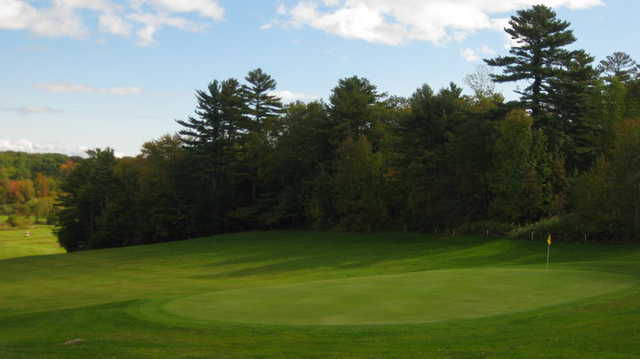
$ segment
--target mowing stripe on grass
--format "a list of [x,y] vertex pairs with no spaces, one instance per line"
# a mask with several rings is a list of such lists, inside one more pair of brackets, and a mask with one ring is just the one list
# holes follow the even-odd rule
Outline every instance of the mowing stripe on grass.
[[174,300],[163,307],[169,313],[197,320],[223,321],[245,323],[296,325],[347,325],[421,323],[464,318],[474,318],[523,311],[572,301],[615,291],[628,287],[635,283],[631,277],[597,272],[516,268],[480,268],[464,270],[439,270],[397,275],[382,275],[339,280],[331,280],[283,286],[220,291]]

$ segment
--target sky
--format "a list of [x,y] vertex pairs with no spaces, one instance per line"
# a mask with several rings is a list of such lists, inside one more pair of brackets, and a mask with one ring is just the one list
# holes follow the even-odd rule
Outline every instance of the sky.
[[[585,49],[599,60],[616,51],[624,51],[640,61],[639,31],[636,24],[640,1],[630,0],[118,0],[0,0],[0,150],[81,154],[88,149],[111,147],[120,155],[136,155],[143,143],[180,130],[175,121],[191,115],[195,107],[194,90],[205,88],[213,79],[242,78],[251,70],[260,67],[278,82],[277,93],[284,101],[326,99],[339,79],[355,75],[367,78],[382,91],[392,95],[409,96],[424,83],[437,90],[452,81],[464,86],[464,76],[476,70],[484,58],[507,54],[509,41],[503,29],[515,11],[540,3],[553,7],[559,18],[569,21],[578,40],[572,47]],[[514,98],[513,86],[497,87],[508,98]]]

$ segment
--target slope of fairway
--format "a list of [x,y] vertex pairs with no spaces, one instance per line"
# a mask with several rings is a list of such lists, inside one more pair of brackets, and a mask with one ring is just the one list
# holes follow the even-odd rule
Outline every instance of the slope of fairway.
[[640,245],[608,245],[556,242],[552,247],[552,266],[544,268],[546,243],[485,238],[439,237],[408,233],[351,234],[328,232],[258,232],[225,235],[173,243],[55,255],[0,259],[0,359],[55,359],[222,358],[241,359],[412,358],[465,359],[531,358],[634,359],[640,355]]
[[603,273],[559,270],[555,271],[511,268],[497,269],[487,269],[427,271],[408,274],[365,277],[343,280],[321,281],[295,285],[223,291],[189,297],[170,302],[164,307],[168,312],[195,319],[251,323],[297,325],[342,325],[420,323],[465,318],[474,318],[539,308],[619,290],[632,285],[633,281],[629,277]]
[[[18,257],[64,253],[64,249],[59,246],[50,226],[34,226],[27,229],[14,229],[0,230],[0,260],[5,259]],[[29,232],[29,236],[25,235]]]

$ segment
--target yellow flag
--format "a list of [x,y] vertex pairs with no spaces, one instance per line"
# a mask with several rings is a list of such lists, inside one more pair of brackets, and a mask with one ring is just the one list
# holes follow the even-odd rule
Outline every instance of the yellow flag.
[[549,235],[547,239],[547,244],[550,246],[552,243],[552,238],[550,234]]

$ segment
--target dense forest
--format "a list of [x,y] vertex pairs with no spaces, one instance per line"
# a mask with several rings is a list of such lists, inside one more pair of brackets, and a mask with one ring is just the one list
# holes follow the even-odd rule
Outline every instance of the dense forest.
[[0,152],[0,215],[9,216],[8,224],[14,226],[28,224],[34,217],[36,222],[41,221],[53,222],[53,212],[55,200],[59,191],[59,185],[64,175],[78,158],[73,159],[65,155],[59,154],[33,154],[17,152]]
[[[60,187],[57,235],[67,251],[169,241],[224,232],[282,228],[336,228],[347,231],[398,229],[443,233],[511,234],[524,237],[553,235],[564,240],[640,240],[640,68],[630,56],[620,51],[597,62],[586,50],[572,49],[576,39],[568,22],[560,20],[550,8],[540,5],[516,12],[506,30],[515,42],[508,55],[485,60],[487,66],[466,77],[465,84],[473,93],[465,96],[462,87],[454,83],[437,91],[425,84],[407,98],[390,96],[368,80],[357,76],[340,79],[326,101],[284,104],[273,94],[277,82],[261,69],[251,70],[242,82],[235,79],[213,80],[206,89],[196,91],[197,107],[192,116],[178,121],[181,131],[145,143],[137,157],[116,158],[112,149],[95,149],[65,172]],[[494,83],[518,82],[520,100],[508,102],[495,89]]]

